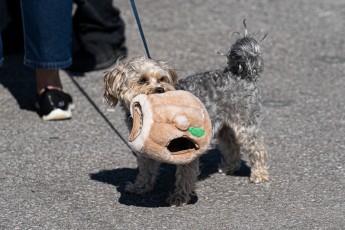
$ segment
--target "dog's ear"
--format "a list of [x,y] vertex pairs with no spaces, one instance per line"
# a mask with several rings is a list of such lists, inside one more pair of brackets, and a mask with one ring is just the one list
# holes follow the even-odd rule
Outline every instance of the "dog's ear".
[[116,66],[104,76],[104,95],[103,99],[105,103],[113,107],[115,107],[120,97],[121,87],[123,82],[125,78],[125,71],[123,71],[123,64],[121,63],[116,63]]
[[158,61],[158,63],[162,68],[164,70],[168,73],[172,80],[173,85],[176,85],[178,82],[178,76],[174,69],[168,65],[164,62],[160,61]]

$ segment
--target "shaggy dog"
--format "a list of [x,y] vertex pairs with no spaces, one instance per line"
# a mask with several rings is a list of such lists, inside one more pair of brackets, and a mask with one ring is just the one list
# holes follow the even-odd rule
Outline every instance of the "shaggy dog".
[[[178,89],[190,91],[204,103],[212,121],[214,138],[219,141],[219,147],[224,159],[219,168],[220,173],[231,174],[240,169],[241,159],[240,149],[242,149],[249,154],[251,170],[250,181],[254,183],[268,182],[268,173],[266,168],[267,154],[263,137],[260,131],[260,115],[262,107],[262,102],[259,88],[257,87],[260,76],[263,71],[263,62],[261,50],[259,43],[255,38],[247,33],[246,25],[244,20],[245,34],[235,42],[227,54],[227,66],[223,69],[193,75],[179,81],[176,72],[165,63],[142,57],[124,61],[118,61],[113,69],[107,73],[104,79],[105,85],[104,99],[107,104],[114,107],[119,101],[128,118],[130,117],[129,107],[133,98],[139,94],[163,93],[169,91]],[[176,175],[175,190],[166,201],[171,205],[177,206],[187,204],[195,191],[195,183],[200,170],[197,160],[189,164],[177,166]],[[153,189],[160,162],[137,155],[139,173],[134,183],[129,183],[125,189],[128,193],[145,194]],[[130,119],[126,119],[129,130],[133,127]]]

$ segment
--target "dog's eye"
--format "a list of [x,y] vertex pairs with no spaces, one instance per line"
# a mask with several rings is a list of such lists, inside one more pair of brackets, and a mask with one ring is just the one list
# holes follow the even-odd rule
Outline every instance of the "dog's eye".
[[169,78],[166,76],[162,76],[159,80],[160,82],[164,82],[169,83]]
[[147,79],[145,78],[140,78],[139,80],[139,84],[143,84],[142,85],[147,83]]

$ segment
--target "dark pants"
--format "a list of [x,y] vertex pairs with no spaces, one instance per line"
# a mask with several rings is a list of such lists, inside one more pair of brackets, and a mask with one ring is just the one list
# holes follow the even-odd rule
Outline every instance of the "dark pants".
[[[21,47],[25,46],[24,59],[24,64],[31,68],[54,69],[58,69],[65,68],[71,65],[72,61],[71,55],[72,33],[72,0],[34,0],[6,0],[6,5],[3,0],[1,6],[8,5],[6,10],[10,11],[14,5],[15,12],[11,15],[8,11],[8,16],[0,15],[10,22],[2,26],[9,30],[16,31],[9,36],[4,36],[3,46],[7,48],[7,44],[12,44],[16,41],[21,42]],[[0,50],[2,50],[2,39],[0,35]],[[15,24],[11,25],[11,18]],[[18,19],[22,18],[22,24]],[[1,63],[2,56],[0,56]],[[1,7],[3,12],[3,7]]]
[[123,46],[125,39],[125,26],[123,21],[120,17],[120,11],[112,6],[112,0],[73,0],[77,5],[77,9],[73,18],[73,27],[74,35],[73,42],[73,63],[69,70],[73,71],[84,72],[94,70],[107,68],[114,64],[118,58],[125,57],[127,53],[127,49]]
[[[112,6],[112,0],[73,0],[77,5],[77,9],[73,17],[73,50],[72,54],[74,60],[81,60],[89,57],[90,56],[94,59],[91,64],[87,62],[91,70],[99,62],[111,59],[111,58],[116,59],[118,54],[116,50],[121,46],[122,46],[125,40],[125,26],[123,21],[120,17],[120,11]],[[3,50],[5,55],[13,53],[20,53],[24,51],[23,28],[21,15],[20,0],[0,0],[0,28],[3,34],[3,41],[6,45]],[[0,63],[2,60],[2,54],[0,49]],[[7,7],[5,7],[5,2],[7,2]],[[83,62],[81,66],[85,66]]]
[[83,46],[93,42],[104,43],[111,44],[114,49],[118,48],[124,43],[125,39],[125,26],[123,21],[120,17],[120,11],[112,6],[112,0],[74,0],[78,7],[73,18],[73,29],[76,43],[78,44],[73,47]]

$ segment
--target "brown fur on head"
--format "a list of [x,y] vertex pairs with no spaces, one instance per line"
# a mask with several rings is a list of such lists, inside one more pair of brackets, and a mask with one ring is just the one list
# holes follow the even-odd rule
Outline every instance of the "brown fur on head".
[[178,81],[177,75],[173,69],[164,62],[160,61],[156,61],[143,57],[135,58],[125,61],[121,60],[116,63],[113,69],[106,74],[104,78],[104,87],[105,91],[104,96],[104,101],[111,106],[115,106],[119,100],[128,108],[133,98],[140,94],[148,94],[161,93],[168,91],[175,90],[174,85],[176,85]]

